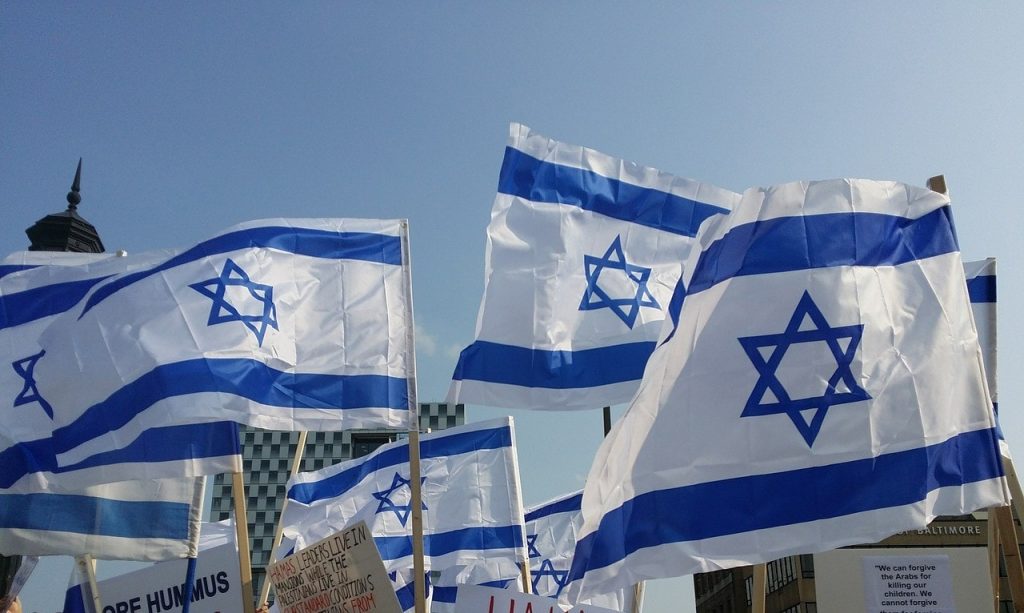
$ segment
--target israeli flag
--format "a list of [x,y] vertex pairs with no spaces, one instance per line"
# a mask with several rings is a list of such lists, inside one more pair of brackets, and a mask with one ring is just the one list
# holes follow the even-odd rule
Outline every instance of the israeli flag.
[[[245,223],[139,270],[105,279],[91,289],[80,305],[50,326],[40,340],[48,358],[36,368],[38,388],[54,408],[54,440],[60,466],[102,461],[104,455],[124,452],[156,428],[193,428],[197,424],[227,420],[267,429],[320,431],[359,428],[408,428],[413,414],[410,408],[412,310],[407,262],[407,224],[400,220],[278,219]],[[165,447],[191,444],[185,434],[164,437]],[[208,469],[197,463],[190,474],[204,474]],[[112,480],[127,478],[114,470],[104,478]]]
[[685,575],[881,540],[895,532],[923,528],[937,515],[954,515],[1008,503],[993,412],[947,196],[894,182],[831,180],[748,190],[729,218],[719,218],[703,232],[684,289],[672,304],[672,321],[649,363],[637,397],[600,447],[584,489],[584,524],[569,575],[568,601],[625,587],[643,579]]
[[964,266],[970,300],[983,358],[989,391],[991,396],[996,419],[1001,451],[1005,458],[1011,459],[1011,453],[999,423],[997,384],[997,292],[996,261],[995,257],[979,261],[965,262]]
[[[61,313],[74,307],[90,288],[108,276],[125,270],[126,259],[107,255],[33,253],[11,255],[0,264],[0,357],[0,394],[6,398],[0,401],[0,552],[9,555],[79,555],[87,553],[102,559],[161,560],[194,555],[202,506],[203,479],[151,479],[83,488],[81,481],[95,470],[91,465],[58,469],[51,438],[53,406],[38,389],[35,376],[37,365],[47,357],[38,344],[39,334]],[[235,425],[230,423],[203,424],[195,445],[208,462],[223,470],[239,470],[240,464]],[[192,457],[182,457],[179,462],[192,462]],[[166,469],[176,463],[168,459]]]
[[[421,437],[421,484],[425,563],[428,570],[507,559],[513,565],[524,558],[523,517],[512,417],[455,427]],[[363,519],[370,528],[387,570],[400,572],[412,567],[411,519],[408,442],[403,440],[381,446],[371,454],[317,471],[297,474],[287,484],[288,497],[281,519],[286,546],[297,550]]]
[[[583,523],[581,508],[583,493],[578,491],[548,501],[527,509],[525,514],[527,546],[531,570],[532,594],[558,599],[568,584],[569,571],[572,563],[579,531]],[[633,611],[634,589],[630,587],[605,594],[593,596],[574,604],[595,606],[618,611]]]
[[517,408],[548,409],[592,409],[628,401],[635,391],[657,338],[683,264],[702,222],[727,212],[740,199],[738,194],[621,160],[587,148],[560,143],[513,122],[499,178],[498,190],[487,232],[485,287],[476,328],[476,340],[460,354],[447,401]]

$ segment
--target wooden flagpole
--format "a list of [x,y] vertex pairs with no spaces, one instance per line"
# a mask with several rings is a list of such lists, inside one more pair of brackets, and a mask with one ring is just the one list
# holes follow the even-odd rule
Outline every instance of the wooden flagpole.
[[[304,453],[306,442],[308,432],[304,430],[299,432],[298,440],[295,453],[293,457],[292,462],[290,477],[294,477],[299,471]],[[283,526],[284,512],[288,502],[287,494],[282,503],[275,531],[271,552],[275,552],[282,540],[283,536]],[[264,580],[257,603],[262,607],[268,604],[270,586],[269,575]]]
[[409,407],[409,435],[410,487],[411,491],[410,500],[412,526],[414,613],[426,613],[425,570],[423,539],[423,532],[419,424],[419,410],[416,373],[414,316],[411,274],[411,252],[410,248],[408,220],[402,219],[400,232],[407,322],[406,330],[407,358],[407,391]]
[[994,613],[999,613],[1000,597],[1001,585],[999,573],[999,542],[998,525],[993,514],[990,510],[987,519],[987,550],[991,585],[992,589],[993,603],[993,609]]
[[238,546],[240,569],[241,592],[243,613],[255,613],[252,589],[252,580],[251,557],[248,538],[247,519],[244,482],[242,472],[233,472],[232,477],[232,484],[233,506],[235,517],[236,538]]
[[753,577],[751,593],[752,605],[751,613],[765,613],[766,589],[766,563],[753,565]]
[[103,610],[95,570],[95,561],[89,553],[84,555],[76,556],[75,560],[80,572],[86,577],[95,613],[102,613]]

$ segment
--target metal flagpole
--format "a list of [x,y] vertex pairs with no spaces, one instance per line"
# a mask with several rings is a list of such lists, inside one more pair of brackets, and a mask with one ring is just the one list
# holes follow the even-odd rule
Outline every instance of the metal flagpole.
[[244,613],[255,613],[252,590],[252,580],[251,557],[248,538],[247,519],[244,483],[242,472],[233,472],[232,477],[233,508],[235,515],[236,540],[238,545],[240,568],[241,594]]
[[[294,477],[299,471],[304,453],[307,435],[307,431],[300,431],[296,449],[292,463],[290,476]],[[283,537],[283,526],[284,512],[288,502],[287,494],[282,503],[273,541],[271,552],[276,551]],[[268,604],[270,585],[269,578],[265,578],[257,601],[262,607]]]
[[406,297],[406,310],[407,324],[406,328],[407,364],[407,391],[409,406],[409,446],[412,534],[413,556],[413,580],[415,613],[426,613],[425,569],[423,534],[419,425],[419,409],[417,393],[413,304],[408,220],[402,219],[401,227],[402,264]]

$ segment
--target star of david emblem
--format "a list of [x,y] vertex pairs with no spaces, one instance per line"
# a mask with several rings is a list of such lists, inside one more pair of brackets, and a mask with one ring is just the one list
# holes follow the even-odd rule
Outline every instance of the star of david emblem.
[[[375,514],[390,511],[394,513],[403,527],[406,525],[408,518],[411,513],[411,504],[400,505],[395,503],[392,498],[401,488],[410,488],[410,480],[402,477],[397,471],[393,478],[390,488],[383,491],[372,493],[373,497],[379,501]],[[422,510],[427,510],[427,506],[421,502]],[[426,481],[426,477],[421,477],[421,483]]]
[[[587,286],[578,309],[584,311],[608,308],[631,329],[634,325],[641,307],[661,308],[646,285],[653,269],[628,263],[621,245],[621,236],[617,236],[601,258],[585,254],[584,259]],[[632,295],[612,297],[604,286],[599,283],[601,275],[607,271],[620,271],[628,283],[636,289]]]
[[[835,405],[869,400],[871,396],[856,382],[851,366],[863,333],[863,324],[832,327],[809,295],[805,290],[784,332],[776,334],[742,337],[738,339],[749,358],[760,375],[740,417],[746,417],[787,414],[809,447],[813,446],[829,408]],[[795,345],[806,343],[824,343],[837,364],[820,396],[793,398],[779,379],[778,370],[787,352]]]
[[38,403],[50,419],[53,420],[53,411],[51,405],[39,394],[34,376],[34,370],[38,362],[45,354],[45,350],[41,350],[39,353],[13,362],[12,366],[15,371],[24,381],[23,387],[19,394],[15,397],[13,405],[15,407],[33,403]]
[[557,587],[555,592],[551,597],[558,597],[568,582],[568,569],[564,570],[555,569],[553,564],[549,558],[542,561],[538,570],[532,571],[533,578],[532,582],[533,592],[536,594],[544,594],[538,588],[541,578],[546,576],[551,578]]
[[535,534],[531,535],[527,535],[527,542],[528,548],[529,558],[540,557],[542,554],[537,550],[536,546],[536,542],[538,538],[538,535]]
[[[212,300],[211,309],[207,323],[208,326],[232,322],[240,322],[253,332],[261,347],[268,326],[277,329],[276,308],[273,301],[273,286],[253,282],[245,271],[228,257],[219,276],[189,286]],[[233,298],[237,301],[239,297],[237,293],[227,296],[231,287],[242,287],[248,295],[243,294],[242,299],[246,304],[233,304],[228,298]],[[255,307],[259,314],[253,314],[251,310],[243,314],[244,306]]]

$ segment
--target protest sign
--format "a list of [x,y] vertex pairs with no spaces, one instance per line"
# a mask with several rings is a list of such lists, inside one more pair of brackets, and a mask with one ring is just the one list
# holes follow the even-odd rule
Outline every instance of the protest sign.
[[864,578],[866,612],[874,613],[955,613],[949,558],[945,555],[929,555],[925,556],[866,556],[862,558]]
[[[184,579],[186,575],[187,559],[178,559],[158,563],[142,569],[97,582],[103,606],[102,613],[169,613],[182,610],[184,602]],[[238,555],[233,542],[200,552],[197,561],[190,608],[191,613],[217,613],[237,610],[241,598]],[[73,586],[68,592],[64,613],[78,613],[88,610],[83,603],[81,586]]]
[[282,613],[401,613],[402,609],[388,578],[379,553],[365,522],[361,521],[344,530],[314,543],[269,566],[268,575],[276,592],[276,604]]

